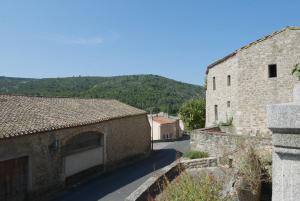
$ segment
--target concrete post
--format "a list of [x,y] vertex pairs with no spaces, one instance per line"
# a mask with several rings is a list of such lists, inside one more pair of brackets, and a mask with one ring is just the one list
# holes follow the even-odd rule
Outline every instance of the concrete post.
[[294,92],[294,102],[290,103],[273,105],[267,106],[268,126],[273,133],[272,136],[273,143],[272,166],[272,201],[293,201],[300,200],[300,85],[296,85]]

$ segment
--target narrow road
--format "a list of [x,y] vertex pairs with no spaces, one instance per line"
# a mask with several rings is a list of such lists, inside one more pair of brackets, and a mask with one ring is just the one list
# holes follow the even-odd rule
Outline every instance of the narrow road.
[[133,164],[117,170],[111,173],[107,173],[81,185],[66,190],[54,199],[51,201],[122,201],[132,192],[136,189],[143,183],[153,174],[158,170],[170,164],[175,161],[179,154],[184,152],[189,149],[189,137],[185,137],[182,139],[177,141],[169,142],[161,142],[153,144],[155,150],[151,156],[143,160],[137,162]]

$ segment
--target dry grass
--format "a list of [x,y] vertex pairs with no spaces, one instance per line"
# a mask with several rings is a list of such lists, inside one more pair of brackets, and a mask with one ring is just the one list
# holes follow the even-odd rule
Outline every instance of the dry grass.
[[249,191],[254,195],[259,194],[262,182],[269,182],[271,179],[271,163],[272,161],[270,152],[263,152],[263,150],[256,149],[254,143],[243,143],[239,145],[239,150],[234,156],[236,163],[236,167],[238,171],[238,175],[239,181],[237,187],[237,189]]
[[158,197],[157,201],[225,201],[221,197],[222,186],[222,182],[212,176],[208,174],[202,174],[198,176],[191,176],[185,173],[181,173],[183,174],[170,184],[168,186],[162,194]]

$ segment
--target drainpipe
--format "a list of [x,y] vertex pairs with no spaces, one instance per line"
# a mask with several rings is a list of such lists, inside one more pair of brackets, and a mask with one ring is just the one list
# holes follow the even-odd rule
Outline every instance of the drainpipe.
[[153,110],[152,108],[150,113],[151,117],[151,151],[153,151],[153,113],[152,115]]
[[151,115],[152,122],[151,135],[151,149],[153,152],[153,116]]

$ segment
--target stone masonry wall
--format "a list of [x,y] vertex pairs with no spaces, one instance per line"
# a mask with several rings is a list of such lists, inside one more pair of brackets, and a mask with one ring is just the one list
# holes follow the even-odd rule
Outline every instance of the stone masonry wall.
[[[206,127],[212,126],[216,123],[220,122],[224,122],[235,114],[237,110],[238,102],[238,76],[236,68],[238,64],[238,60],[236,57],[232,57],[223,63],[219,66],[215,66],[215,67],[209,70],[209,74],[207,76],[207,80],[206,103]],[[215,117],[214,106],[218,104],[218,121],[215,121]],[[231,77],[231,86],[227,86],[227,77],[229,74]],[[217,78],[216,79],[216,90],[213,90],[213,77]],[[227,107],[227,101],[231,101],[231,107]]]
[[[291,75],[291,70],[293,65],[300,62],[300,30],[290,30],[289,29],[240,51],[236,55],[217,65],[210,69],[207,78],[208,83],[207,98],[207,120],[206,127],[213,125],[214,119],[214,105],[218,105],[219,115],[220,122],[224,120],[229,112],[226,104],[227,100],[231,100],[231,108],[233,119],[233,124],[236,129],[236,134],[257,135],[269,135],[270,132],[266,125],[266,105],[287,102],[291,101],[292,97],[292,91],[293,87],[297,81],[296,77]],[[277,78],[268,78],[268,65],[277,63]],[[227,74],[231,74],[231,87],[226,87]],[[212,78],[216,76],[216,82],[217,88],[214,92],[212,89]]]
[[230,155],[236,150],[239,143],[255,143],[259,149],[259,147],[265,148],[267,147],[271,148],[272,146],[272,139],[267,137],[265,138],[248,136],[228,134],[221,132],[209,132],[204,129],[197,129],[199,130],[194,130],[191,134],[191,149],[194,150],[202,151],[206,152],[211,156],[221,157],[225,154],[229,154]]
[[[292,90],[297,81],[296,77],[291,74],[292,68],[296,63],[300,62],[300,30],[290,30],[279,34],[271,38],[242,51],[238,54],[240,71],[238,79],[239,79],[239,114],[240,112],[238,125],[240,132],[251,133],[255,134],[260,133],[269,133],[266,123],[266,105],[279,103],[290,102],[292,99]],[[277,64],[277,78],[268,78],[268,64]]]
[[[0,161],[2,161],[25,156],[29,156],[29,185],[28,187],[30,194],[38,194],[49,191],[49,189],[59,188],[64,186],[65,177],[64,172],[64,165],[63,156],[60,149],[71,138],[79,134],[87,132],[98,132],[104,134],[104,144],[105,152],[104,161],[106,169],[107,170],[118,165],[118,163],[128,158],[140,155],[146,155],[150,153],[151,143],[151,136],[150,127],[146,115],[140,115],[131,117],[123,118],[107,121],[97,124],[89,125],[79,127],[57,130],[44,133],[18,137],[8,139],[0,140]],[[55,151],[51,151],[49,148],[57,138],[59,142],[59,149]]]

